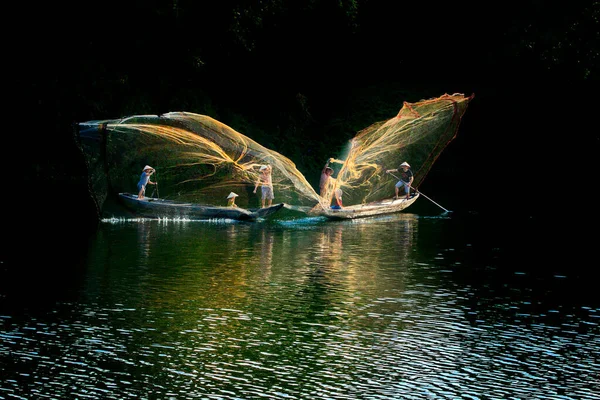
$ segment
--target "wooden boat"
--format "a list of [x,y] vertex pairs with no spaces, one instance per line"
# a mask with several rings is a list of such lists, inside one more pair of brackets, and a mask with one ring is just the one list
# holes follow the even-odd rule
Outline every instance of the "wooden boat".
[[341,220],[375,216],[384,214],[395,213],[404,210],[416,201],[420,197],[419,193],[415,193],[408,199],[403,196],[398,199],[386,199],[369,203],[349,206],[346,206],[340,209],[329,209],[316,211],[316,215],[321,215],[333,220]]
[[126,193],[119,193],[119,199],[126,207],[137,215],[149,218],[173,218],[198,220],[213,219],[229,219],[247,221],[253,221],[261,218],[265,218],[281,209],[285,203],[280,203],[267,208],[249,209],[245,209],[237,207],[216,206],[179,202],[171,200],[152,198],[138,199],[136,194]]

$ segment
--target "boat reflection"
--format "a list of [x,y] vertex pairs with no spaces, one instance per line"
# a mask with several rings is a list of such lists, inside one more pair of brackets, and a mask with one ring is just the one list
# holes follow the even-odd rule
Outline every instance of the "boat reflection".
[[[293,309],[295,313],[308,311],[304,307],[308,304],[319,305],[321,309],[330,307],[347,308],[365,293],[386,291],[401,296],[417,234],[418,220],[417,215],[402,213],[390,216],[347,221],[317,223],[310,225],[246,224],[234,222],[229,224],[191,223],[161,223],[154,221],[109,227],[119,239],[119,244],[112,241],[109,234],[97,246],[108,246],[100,254],[108,259],[94,264],[108,267],[102,272],[107,284],[126,287],[131,291],[137,291],[139,296],[132,295],[130,300],[149,301],[158,307],[180,307],[184,304],[202,309],[247,309],[255,311],[270,307]],[[132,264],[140,267],[123,270]],[[123,263],[124,258],[130,259],[130,263]]]

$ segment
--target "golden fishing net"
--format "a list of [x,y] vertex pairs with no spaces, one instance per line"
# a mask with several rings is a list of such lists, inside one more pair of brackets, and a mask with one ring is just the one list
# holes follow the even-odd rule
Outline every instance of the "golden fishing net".
[[[376,123],[360,131],[348,144],[346,154],[332,155],[334,172],[326,193],[322,199],[292,161],[285,156],[256,142],[226,125],[208,116],[185,112],[171,112],[160,116],[152,115],[135,116],[122,119],[84,122],[76,125],[80,145],[86,160],[91,193],[100,209],[109,195],[120,192],[138,193],[136,186],[145,165],[153,166],[157,170],[150,180],[159,182],[156,187],[148,185],[146,195],[174,200],[221,206],[226,206],[229,192],[237,192],[236,204],[242,208],[260,207],[260,186],[254,194],[255,184],[259,176],[260,166],[269,164],[272,168],[272,179],[275,198],[272,204],[283,203],[304,211],[315,207],[329,207],[335,189],[342,188],[344,195],[344,205],[357,204],[392,197],[397,177],[385,173],[386,169],[398,168],[403,161],[408,161],[415,175],[414,188],[418,187],[443,149],[455,136],[461,119],[471,98],[455,93],[413,103],[405,102],[398,115],[387,121]],[[318,175],[321,171],[308,171]]]

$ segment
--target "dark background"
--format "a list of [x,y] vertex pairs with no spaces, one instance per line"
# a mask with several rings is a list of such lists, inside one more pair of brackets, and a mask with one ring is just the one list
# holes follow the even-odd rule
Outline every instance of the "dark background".
[[108,1],[68,3],[27,3],[8,10],[5,17],[17,26],[8,33],[6,85],[15,89],[7,100],[14,109],[7,117],[11,129],[4,132],[4,208],[16,223],[13,237],[24,243],[41,233],[53,236],[57,230],[75,233],[96,229],[97,217],[86,188],[85,167],[73,139],[73,122],[184,110],[209,115],[293,160],[306,177],[317,179],[323,163],[363,127],[395,116],[402,104],[449,93],[475,94],[454,140],[440,157],[420,189],[445,207],[461,212],[547,220],[549,229],[556,213],[589,211],[590,217],[596,218],[594,197],[599,135],[596,125],[600,2],[442,2],[287,0],[206,2],[186,0]]

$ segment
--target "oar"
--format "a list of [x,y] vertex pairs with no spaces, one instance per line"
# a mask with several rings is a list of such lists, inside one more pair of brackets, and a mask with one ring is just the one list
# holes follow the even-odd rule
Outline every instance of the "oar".
[[[451,212],[451,211],[446,209],[437,203],[427,196],[421,192],[415,189],[411,186],[410,189],[412,189],[417,193],[421,195],[442,209],[446,212]],[[391,173],[388,173],[399,180],[401,179]]]
[[446,212],[451,212],[451,211],[446,209],[421,192],[415,189],[412,189],[416,192],[421,195],[422,195],[436,205],[442,209]]
[[151,198],[154,196],[154,192],[156,191],[157,197],[158,200],[159,198],[158,186],[157,177],[157,172],[155,168],[155,182],[154,189],[152,193]]

